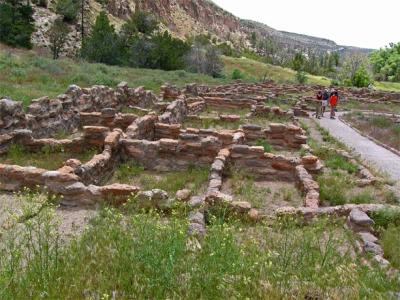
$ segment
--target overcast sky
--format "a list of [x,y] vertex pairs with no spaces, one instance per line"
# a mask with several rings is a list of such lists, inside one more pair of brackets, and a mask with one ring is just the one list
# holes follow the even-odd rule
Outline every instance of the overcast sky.
[[341,45],[356,46],[370,48],[380,48],[392,42],[400,42],[400,0],[276,0],[212,0],[219,6],[241,18],[250,19],[264,23],[276,29],[331,39]]

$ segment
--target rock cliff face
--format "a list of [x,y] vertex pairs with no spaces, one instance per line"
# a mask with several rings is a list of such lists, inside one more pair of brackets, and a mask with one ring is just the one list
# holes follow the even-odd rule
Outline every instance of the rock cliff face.
[[[250,38],[254,31],[259,39],[272,38],[277,44],[279,49],[284,52],[300,50],[309,52],[310,51],[319,53],[328,51],[345,50],[353,51],[358,49],[343,47],[338,45],[334,42],[330,40],[276,30],[264,24],[239,18],[219,7],[210,0],[109,0],[106,5],[102,8],[100,4],[94,0],[89,0],[90,12],[92,23],[95,17],[102,9],[106,9],[110,16],[111,21],[115,24],[117,29],[128,19],[135,10],[139,9],[150,12],[157,16],[162,23],[176,36],[184,39],[189,36],[201,34],[208,34],[220,42],[230,42],[237,48],[247,48],[251,47]],[[36,23],[42,24],[46,23],[45,16],[48,15],[48,24],[55,20],[55,15],[49,8],[47,14],[42,8],[36,8],[41,12],[36,14],[37,18]],[[42,28],[39,28],[37,33],[34,38],[34,42],[40,45],[46,45],[45,34],[42,33]],[[77,44],[75,33],[71,39]],[[37,37],[39,42],[36,41]]]

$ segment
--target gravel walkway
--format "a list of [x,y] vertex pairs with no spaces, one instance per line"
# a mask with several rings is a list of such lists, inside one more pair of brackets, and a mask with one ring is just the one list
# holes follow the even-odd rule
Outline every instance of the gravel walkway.
[[363,159],[388,175],[392,180],[399,181],[400,179],[400,157],[388,150],[378,145],[361,135],[338,119],[332,121],[329,117],[327,117],[317,120],[319,124],[330,132],[330,134],[347,145],[348,147],[353,148],[356,153],[360,154]]

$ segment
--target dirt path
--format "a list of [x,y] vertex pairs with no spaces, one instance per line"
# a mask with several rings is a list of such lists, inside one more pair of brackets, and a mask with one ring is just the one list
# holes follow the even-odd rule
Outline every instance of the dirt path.
[[344,143],[349,147],[353,149],[356,153],[360,154],[363,159],[377,168],[384,173],[385,173],[393,180],[400,181],[400,157],[386,149],[378,145],[361,135],[338,119],[334,120],[326,117],[316,121],[322,126],[322,127],[329,131],[331,135]]
[[[56,209],[56,218],[58,222],[60,236],[62,240],[66,241],[75,235],[81,235],[89,224],[90,220],[96,216],[99,212],[95,208],[75,207],[63,207],[61,206]],[[0,229],[7,229],[7,226],[14,217],[20,215],[23,205],[21,198],[11,193],[0,193]]]

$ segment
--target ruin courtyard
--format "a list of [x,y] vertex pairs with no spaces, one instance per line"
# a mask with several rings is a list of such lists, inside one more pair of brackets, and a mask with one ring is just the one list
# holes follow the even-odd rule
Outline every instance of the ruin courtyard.
[[[114,89],[103,85],[84,89],[72,84],[65,93],[53,99],[46,97],[34,100],[26,109],[18,102],[7,99],[0,100],[0,184],[1,196],[0,224],[5,232],[22,221],[14,215],[21,217],[24,212],[18,205],[18,197],[25,193],[37,193],[46,195],[37,212],[51,200],[57,203],[57,213],[61,218],[60,230],[63,235],[81,233],[89,220],[104,206],[120,207],[129,204],[139,210],[148,211],[156,210],[168,216],[178,207],[185,207],[184,217],[188,220],[188,235],[201,241],[206,235],[212,214],[223,214],[247,224],[268,224],[284,216],[298,217],[307,224],[321,217],[346,220],[346,227],[355,234],[357,241],[355,248],[359,255],[372,255],[370,260],[387,269],[390,264],[379,242],[379,236],[373,229],[373,214],[381,210],[398,209],[398,187],[387,176],[364,161],[344,145],[330,136],[312,117],[314,94],[322,87],[281,85],[270,82],[251,84],[238,83],[224,86],[207,86],[192,84],[182,89],[166,84],[158,95],[141,87],[132,88],[123,82]],[[343,91],[343,98],[360,103],[400,103],[400,94],[347,89]]]

